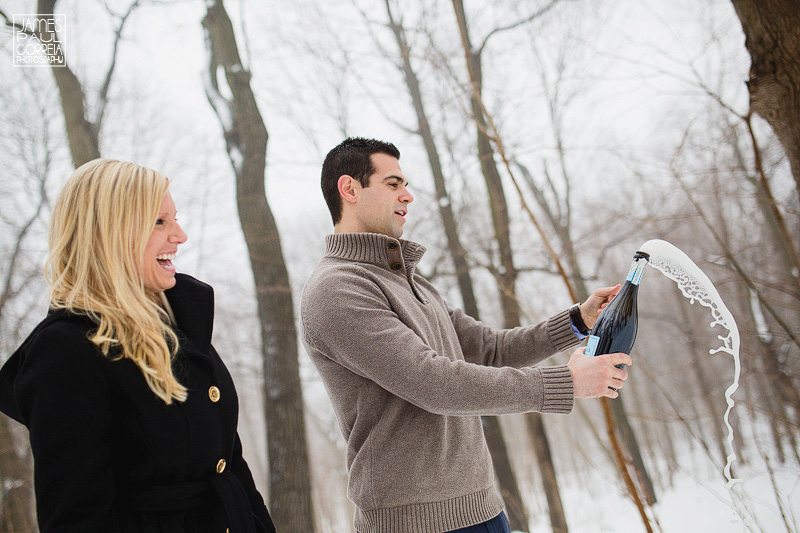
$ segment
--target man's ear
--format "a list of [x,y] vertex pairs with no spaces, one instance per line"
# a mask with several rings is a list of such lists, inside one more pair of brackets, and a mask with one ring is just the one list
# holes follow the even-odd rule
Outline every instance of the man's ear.
[[360,192],[361,186],[359,182],[349,175],[341,175],[337,183],[337,187],[340,195],[344,201],[351,203],[356,203]]

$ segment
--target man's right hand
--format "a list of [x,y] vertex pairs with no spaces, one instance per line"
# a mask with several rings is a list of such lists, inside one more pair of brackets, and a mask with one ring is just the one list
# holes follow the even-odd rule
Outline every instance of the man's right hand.
[[633,361],[629,355],[622,353],[607,354],[593,357],[585,355],[585,347],[580,347],[573,352],[567,365],[572,374],[574,387],[574,398],[594,398],[603,397],[616,398],[620,395],[615,389],[621,389],[628,376],[627,371],[614,366],[619,364],[632,365]]

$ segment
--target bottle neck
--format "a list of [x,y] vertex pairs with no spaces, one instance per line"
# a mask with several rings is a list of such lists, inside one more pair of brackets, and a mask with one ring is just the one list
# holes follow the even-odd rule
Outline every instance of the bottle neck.
[[638,286],[641,280],[645,266],[647,262],[646,258],[640,257],[636,257],[632,263],[628,274],[625,281],[630,281],[634,285]]

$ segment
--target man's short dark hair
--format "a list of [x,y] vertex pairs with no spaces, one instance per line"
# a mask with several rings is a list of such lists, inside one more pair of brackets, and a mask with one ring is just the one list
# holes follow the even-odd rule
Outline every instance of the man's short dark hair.
[[328,153],[323,163],[321,177],[321,186],[324,197],[329,208],[334,225],[340,222],[342,215],[342,202],[338,190],[338,180],[343,175],[349,175],[358,181],[365,188],[370,186],[369,178],[376,170],[371,159],[372,154],[381,153],[389,155],[397,159],[400,159],[400,152],[393,144],[379,140],[356,137],[346,139]]

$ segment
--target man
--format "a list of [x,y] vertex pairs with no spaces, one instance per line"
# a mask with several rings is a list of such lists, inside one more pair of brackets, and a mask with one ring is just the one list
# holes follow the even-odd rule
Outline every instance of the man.
[[480,416],[527,412],[564,413],[571,411],[574,398],[616,397],[628,374],[613,365],[633,363],[627,354],[613,354],[592,358],[577,348],[566,365],[535,369],[531,365],[580,341],[599,313],[620,287],[599,289],[585,302],[534,326],[497,331],[448,306],[434,287],[414,271],[425,250],[421,245],[400,239],[413,197],[399,164],[399,153],[394,144],[351,137],[328,153],[322,168],[322,188],[336,231],[327,237],[327,252],[304,287],[301,308],[304,344],[327,389],[347,444],[348,496],[356,504],[355,527],[359,533],[417,533],[510,531],[494,484],[491,459],[482,431]]

